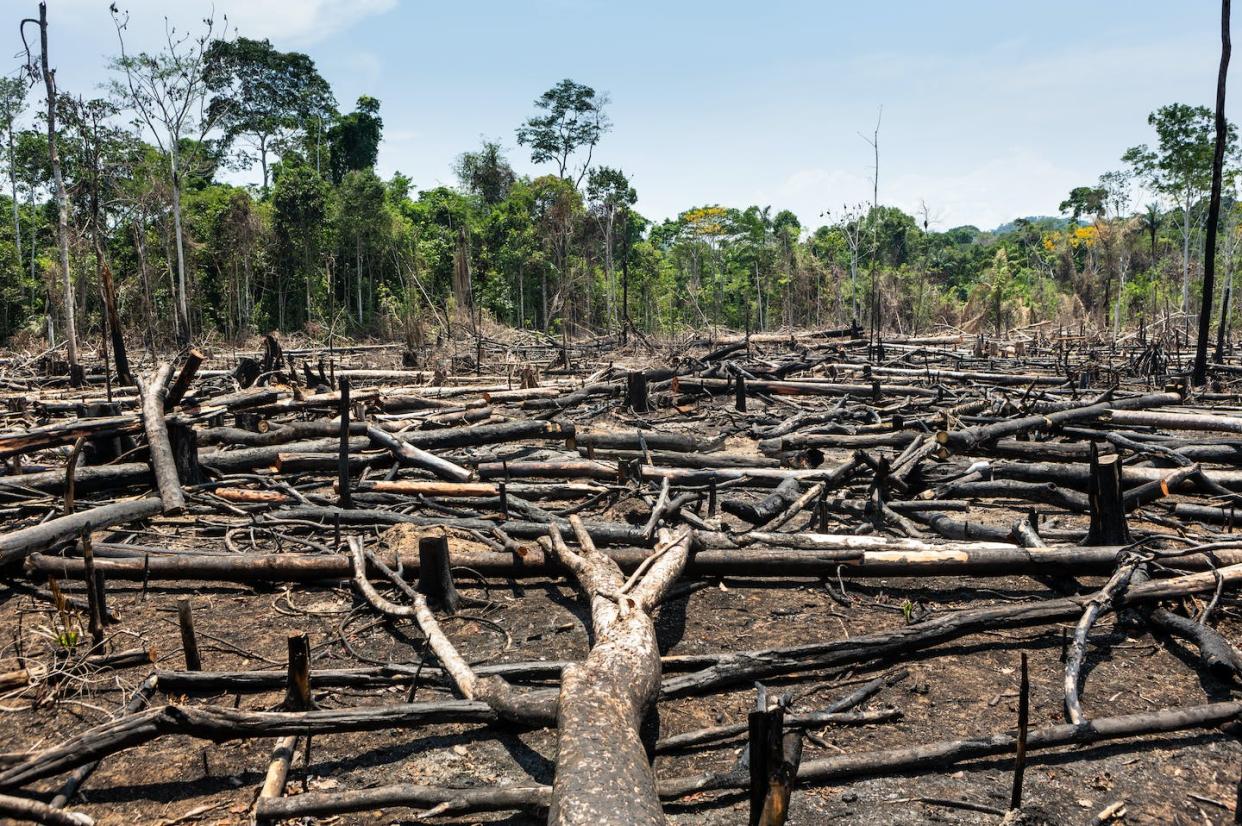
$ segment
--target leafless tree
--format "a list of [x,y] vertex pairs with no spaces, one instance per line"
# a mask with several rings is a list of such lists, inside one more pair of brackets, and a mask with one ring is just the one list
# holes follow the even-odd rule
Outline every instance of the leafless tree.
[[[69,205],[63,178],[58,150],[56,122],[56,103],[57,99],[55,71],[49,68],[48,47],[48,28],[46,2],[40,2],[39,7],[39,19],[28,18],[21,20],[20,27],[26,55],[28,69],[33,77],[40,73],[46,88],[47,120],[50,164],[53,176],[58,212],[58,241],[62,283],[64,294],[65,333],[71,381],[75,386],[81,381],[81,369],[78,362],[78,352],[75,317],[75,294],[69,264],[68,238]],[[38,24],[40,32],[40,54],[36,65],[25,37],[25,28],[28,23]]]
[[203,73],[205,55],[213,41],[223,38],[228,24],[218,31],[212,18],[203,19],[204,30],[201,34],[181,33],[165,18],[165,42],[160,52],[131,54],[126,50],[125,35],[129,21],[128,12],[119,12],[115,4],[111,8],[121,53],[111,64],[123,76],[124,82],[113,80],[113,92],[128,102],[168,160],[171,181],[170,196],[174,228],[177,271],[176,303],[179,335],[184,343],[190,339],[191,331],[188,299],[187,268],[181,204],[182,176],[187,164],[214,124],[208,109],[209,92]]

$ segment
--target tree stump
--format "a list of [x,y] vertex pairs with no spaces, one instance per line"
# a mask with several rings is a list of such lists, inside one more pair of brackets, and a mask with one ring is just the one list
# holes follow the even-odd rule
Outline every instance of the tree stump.
[[649,411],[648,386],[647,378],[644,371],[634,371],[627,374],[627,385],[625,405],[633,411],[640,413]]
[[1128,529],[1121,482],[1121,463],[1119,454],[1099,456],[1097,446],[1092,442],[1089,490],[1090,516],[1090,528],[1084,544],[1094,546],[1111,546],[1128,545],[1132,541]]
[[428,598],[429,605],[448,614],[455,614],[459,609],[461,598],[456,589],[452,578],[447,537],[442,536],[420,537],[419,546],[419,579],[416,590]]
[[288,639],[288,665],[286,694],[280,709],[288,711],[306,711],[316,707],[311,694],[309,671],[310,654],[309,635],[305,632],[289,632]]
[[196,433],[194,429],[184,425],[169,423],[167,426],[169,441],[178,477],[182,485],[200,484],[208,480],[199,462]]

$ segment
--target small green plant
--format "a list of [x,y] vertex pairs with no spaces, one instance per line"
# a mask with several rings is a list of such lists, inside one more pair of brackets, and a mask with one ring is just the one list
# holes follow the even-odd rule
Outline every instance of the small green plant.
[[81,638],[81,623],[76,613],[70,609],[56,579],[52,578],[49,582],[49,587],[52,593],[56,609],[52,619],[52,627],[48,636],[54,639],[59,647],[70,653],[75,650]]

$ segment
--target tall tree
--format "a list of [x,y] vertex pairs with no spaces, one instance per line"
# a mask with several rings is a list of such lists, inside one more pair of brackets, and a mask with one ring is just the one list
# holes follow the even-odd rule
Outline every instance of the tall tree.
[[[1182,263],[1182,310],[1188,310],[1192,223],[1192,214],[1196,204],[1210,187],[1215,146],[1213,138],[1213,113],[1206,107],[1174,103],[1162,107],[1148,117],[1148,123],[1157,131],[1158,147],[1154,150],[1145,145],[1135,146],[1126,151],[1121,160],[1131,165],[1153,190],[1172,200],[1181,209]],[[1230,153],[1236,140],[1236,129],[1227,123],[1225,152]]]
[[546,331],[565,302],[570,273],[570,242],[583,210],[580,194],[570,181],[554,176],[542,176],[532,181],[533,211],[536,227],[557,278],[556,291],[549,295],[548,268],[541,268],[539,325]]
[[590,166],[593,150],[601,138],[612,126],[604,109],[609,101],[607,94],[597,92],[591,87],[565,78],[534,101],[534,105],[543,113],[530,117],[517,131],[518,144],[531,147],[532,161],[537,164],[552,162],[558,166],[558,177],[569,181],[570,160],[579,150],[586,149],[586,157],[573,181],[575,187],[579,187]]
[[[189,289],[182,209],[183,172],[215,122],[207,108],[209,91],[204,74],[206,56],[215,41],[223,38],[223,33],[217,33],[213,18],[205,18],[202,34],[180,33],[165,18],[165,43],[160,52],[131,54],[126,50],[125,39],[129,16],[118,12],[115,4],[111,7],[121,53],[112,63],[112,68],[122,74],[124,81],[114,80],[111,89],[134,109],[167,160],[170,176],[170,199],[174,227],[177,279],[176,301],[179,338],[187,344],[192,334],[188,302]],[[183,157],[188,147],[192,157]]]
[[248,139],[259,156],[264,190],[269,184],[269,154],[278,150],[293,132],[306,130],[326,119],[330,120],[335,110],[335,102],[330,86],[320,75],[310,57],[302,53],[277,51],[268,40],[256,40],[240,37],[232,41],[218,40],[212,42],[205,57],[204,72],[206,85],[214,93],[208,111],[223,131],[226,145],[231,145],[240,138]]
[[78,360],[75,314],[75,296],[69,264],[68,237],[69,205],[59,158],[56,123],[57,92],[54,70],[49,68],[48,45],[48,27],[46,3],[42,1],[39,5],[39,19],[23,19],[21,26],[24,41],[26,23],[37,23],[40,31],[40,47],[39,68],[46,88],[48,148],[58,210],[57,232],[61,273],[64,296],[65,332],[71,381],[76,386],[82,382],[82,373]]
[[1196,386],[1202,386],[1206,380],[1206,360],[1214,287],[1217,229],[1220,213],[1223,165],[1229,135],[1225,111],[1226,80],[1231,52],[1230,29],[1230,0],[1221,0],[1221,55],[1218,75],[1215,110],[1215,137],[1211,168],[1211,180],[1205,244],[1204,277],[1196,354],[1192,374],[1192,383]]
[[607,289],[606,298],[610,323],[620,323],[622,313],[617,314],[618,299],[615,272],[615,250],[616,226],[621,217],[637,201],[637,194],[624,173],[618,169],[602,166],[590,170],[587,185],[587,194],[591,212],[599,224],[603,238],[604,265]]
[[23,111],[28,87],[25,81],[19,77],[0,78],[0,129],[4,132],[7,154],[6,165],[8,172],[12,205],[15,253],[18,272],[23,266],[21,224],[19,211],[17,186],[18,176],[14,135],[16,127],[16,121]]
[[1105,211],[1105,201],[1108,194],[1104,187],[1079,186],[1072,189],[1067,198],[1061,202],[1058,208],[1061,213],[1069,213],[1071,222],[1078,223],[1083,215],[1099,215]]
[[[269,318],[281,329],[299,318],[304,322],[313,319],[315,299],[323,287],[317,281],[324,242],[324,224],[328,211],[330,193],[328,184],[314,169],[305,165],[291,164],[286,159],[279,166],[272,193],[274,211],[273,224],[278,270],[292,277],[276,277],[275,282],[275,306],[269,313]],[[296,310],[295,296],[289,294],[290,283],[296,286],[300,279],[305,306],[300,314]]]
[[364,94],[358,98],[355,111],[339,118],[329,131],[329,139],[331,150],[330,166],[333,183],[340,185],[348,173],[352,171],[372,169],[377,161],[379,144],[382,136],[383,121],[379,116],[380,101]]
[[469,193],[477,196],[488,206],[494,206],[507,198],[512,187],[516,180],[516,174],[504,156],[502,148],[499,142],[484,139],[480,150],[462,153],[455,162],[454,169],[462,188]]
[[88,101],[65,99],[65,122],[74,137],[79,167],[79,189],[83,191],[86,199],[85,213],[89,222],[89,231],[95,256],[96,272],[104,307],[118,378],[122,385],[133,385],[117,306],[116,295],[111,270],[106,257],[103,237],[105,229],[104,206],[121,173],[121,166],[129,144],[126,133],[108,124],[118,115],[118,108],[109,101],[98,99]]

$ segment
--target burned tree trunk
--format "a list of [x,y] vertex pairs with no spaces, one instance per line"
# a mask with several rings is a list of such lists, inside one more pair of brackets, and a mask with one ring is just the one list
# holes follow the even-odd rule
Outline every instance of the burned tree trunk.
[[1115,546],[1129,544],[1131,540],[1126,521],[1122,484],[1120,456],[1114,454],[1098,456],[1092,443],[1092,453],[1089,497],[1091,521],[1085,544]]

